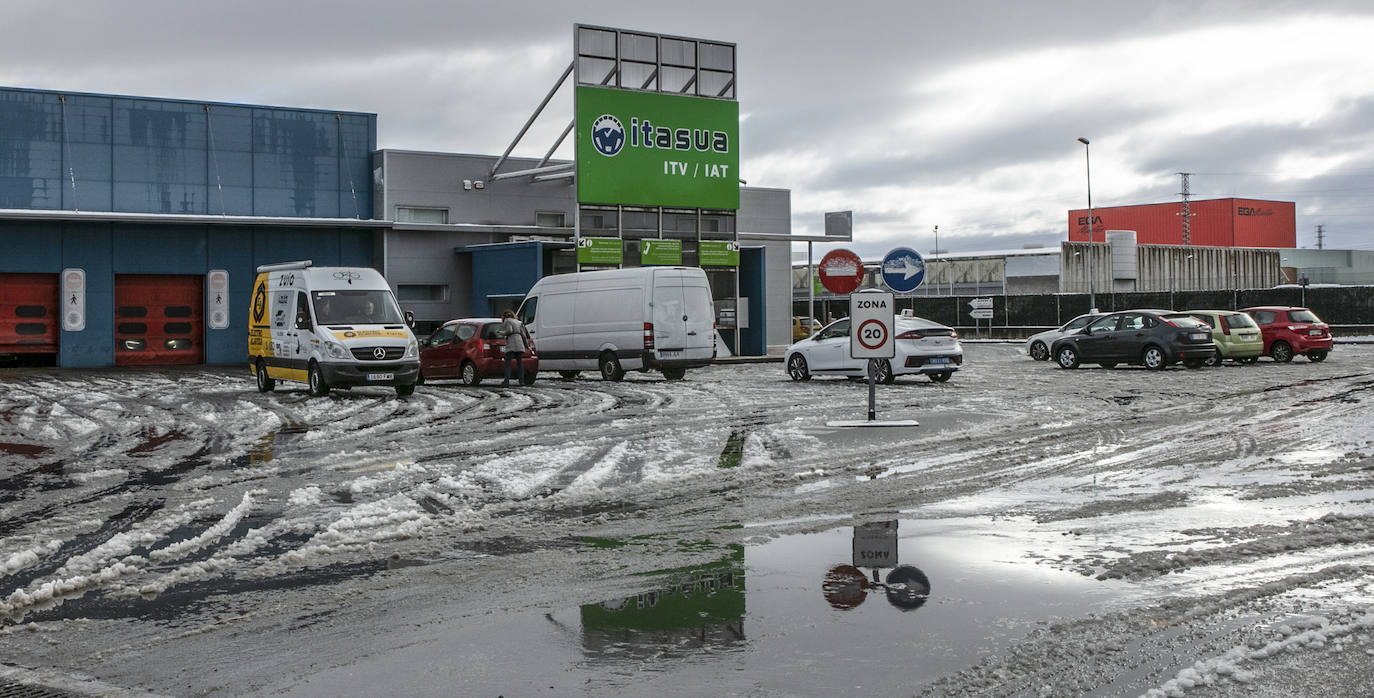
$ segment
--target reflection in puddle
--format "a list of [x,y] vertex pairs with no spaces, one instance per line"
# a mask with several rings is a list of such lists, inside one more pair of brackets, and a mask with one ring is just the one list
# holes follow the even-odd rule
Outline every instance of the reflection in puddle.
[[580,607],[583,652],[590,658],[614,660],[632,658],[669,657],[704,648],[724,649],[744,643],[745,594],[743,545],[726,546],[727,554],[721,561],[706,566],[660,572],[667,584],[663,587],[626,597]]
[[[751,539],[746,544],[643,538],[582,540],[604,563],[624,571],[606,578],[606,584],[637,584],[603,602],[472,615],[436,628],[428,643],[418,638],[346,666],[268,687],[273,696],[331,696],[344,694],[670,696],[733,695],[909,695],[1010,646],[1046,623],[1110,610],[1128,587],[1029,562],[1031,539],[1011,535],[1003,523],[978,518],[877,520],[861,520],[820,532]],[[705,562],[654,572],[654,561],[669,553]],[[596,598],[594,590],[576,584],[566,591]]]

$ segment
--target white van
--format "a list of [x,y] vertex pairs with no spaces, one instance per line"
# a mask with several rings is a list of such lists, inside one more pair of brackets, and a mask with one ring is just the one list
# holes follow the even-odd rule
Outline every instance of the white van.
[[575,378],[580,370],[599,369],[604,380],[619,381],[627,370],[660,370],[668,380],[680,380],[689,368],[709,365],[715,358],[714,306],[704,270],[696,267],[643,267],[563,274],[541,278],[527,294],[518,312],[538,350],[540,370],[556,370],[566,379]]
[[331,388],[364,385],[394,386],[398,396],[412,395],[419,371],[418,344],[385,279],[375,269],[356,267],[315,267],[308,261],[258,266],[250,310],[249,335],[249,361],[260,392],[273,391],[277,379],[306,383],[312,396],[326,396]]

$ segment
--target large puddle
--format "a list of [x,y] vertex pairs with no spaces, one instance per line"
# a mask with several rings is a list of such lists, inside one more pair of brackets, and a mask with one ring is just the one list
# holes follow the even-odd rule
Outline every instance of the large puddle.
[[629,696],[908,694],[1022,638],[1039,624],[1106,611],[1131,594],[1123,584],[1096,581],[1026,560],[1022,549],[990,529],[986,520],[872,520],[810,534],[757,539],[757,544],[719,546],[714,563],[647,576],[641,592],[592,604],[465,620],[460,626],[442,628],[433,638],[270,689],[272,695],[329,696],[361,693],[421,696],[574,695]]

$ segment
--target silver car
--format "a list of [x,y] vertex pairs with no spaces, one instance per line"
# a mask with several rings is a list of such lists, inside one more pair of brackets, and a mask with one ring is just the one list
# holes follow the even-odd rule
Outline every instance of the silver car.
[[[963,352],[956,331],[949,327],[915,316],[903,315],[894,318],[894,359],[878,359],[875,380],[889,385],[900,375],[925,374],[934,382],[945,382],[961,367]],[[867,376],[868,359],[855,359],[850,357],[850,320],[846,318],[831,323],[812,336],[787,347],[784,365],[789,376],[795,381],[807,381],[814,375],[831,375],[858,378]]]
[[1102,317],[1105,313],[1087,313],[1076,317],[1058,328],[1045,331],[1033,335],[1026,340],[1025,351],[1033,359],[1039,361],[1047,360],[1050,356],[1050,348],[1056,340],[1081,329],[1094,319]]

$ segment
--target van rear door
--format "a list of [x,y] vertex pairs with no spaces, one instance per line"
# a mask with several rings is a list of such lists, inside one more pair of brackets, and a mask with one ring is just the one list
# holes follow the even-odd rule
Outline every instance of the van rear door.
[[654,273],[653,304],[653,318],[656,349],[661,352],[682,351],[681,355],[671,358],[709,358],[713,343],[714,310],[704,273],[695,270],[659,269]]

